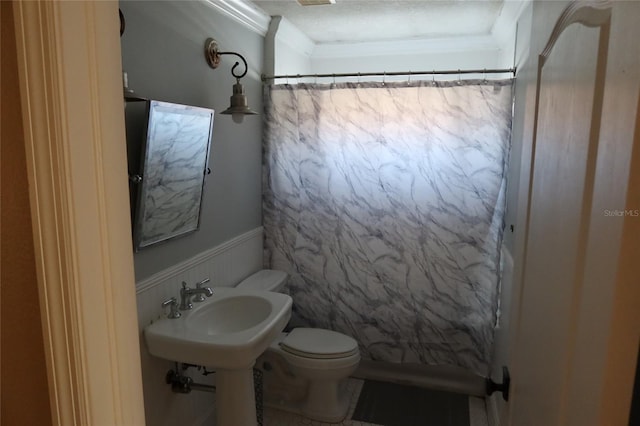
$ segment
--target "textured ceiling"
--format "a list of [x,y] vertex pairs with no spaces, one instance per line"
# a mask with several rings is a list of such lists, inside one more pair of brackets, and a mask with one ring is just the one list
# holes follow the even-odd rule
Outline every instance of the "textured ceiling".
[[271,16],[282,15],[317,43],[379,41],[419,38],[443,38],[463,36],[489,35],[502,7],[504,1],[470,0],[386,0],[337,0],[335,5],[309,6],[302,6],[295,0],[256,0],[252,2]]

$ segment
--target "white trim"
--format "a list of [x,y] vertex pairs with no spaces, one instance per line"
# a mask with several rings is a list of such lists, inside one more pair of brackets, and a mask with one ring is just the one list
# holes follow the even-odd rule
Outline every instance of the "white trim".
[[264,228],[258,227],[254,229],[238,236],[210,249],[200,253],[193,257],[163,270],[143,280],[139,281],[136,285],[136,294],[139,295],[176,277],[184,273],[201,264],[206,263],[215,257],[241,244],[262,234]]
[[497,399],[497,398],[501,398],[501,394],[495,393],[494,394],[485,398],[485,402],[488,422],[489,426],[500,426],[501,425]]
[[414,39],[387,41],[351,43],[322,43],[316,44],[312,58],[345,57],[359,57],[393,55],[426,55],[434,53],[441,53],[486,50],[498,50],[502,47],[491,36],[485,36],[444,38],[438,39]]
[[[495,22],[490,35],[463,37],[411,39],[386,41],[356,42],[316,43],[297,27],[283,16],[276,38],[297,52],[312,58],[349,57],[361,57],[387,55],[401,55],[424,54],[486,50],[504,50],[513,40],[517,21],[531,0],[506,1],[499,15]],[[223,14],[242,24],[251,30],[263,36],[267,35],[271,18],[264,10],[247,0],[203,0],[208,4]]]
[[269,28],[265,37],[264,41],[263,64],[263,72],[267,75],[275,75],[276,43],[276,37],[282,17],[276,16],[271,19],[269,24]]
[[125,138],[122,91],[120,42],[117,31],[117,2],[66,2],[31,1],[13,3],[18,59],[33,232],[50,400],[54,425],[145,425],[138,333],[133,324],[137,322],[134,287],[133,255],[130,246]]
[[490,426],[490,425],[487,413],[486,398],[482,397],[468,396],[469,422],[469,426]]
[[592,1],[588,2],[575,2],[570,4],[563,12],[556,23],[545,47],[540,54],[540,68],[544,65],[557,41],[566,28],[575,23],[580,23],[588,27],[609,27],[611,18],[611,3],[608,1]]
[[252,3],[246,0],[203,0],[207,3],[223,14],[229,17],[253,31],[263,36],[267,33],[271,17]]

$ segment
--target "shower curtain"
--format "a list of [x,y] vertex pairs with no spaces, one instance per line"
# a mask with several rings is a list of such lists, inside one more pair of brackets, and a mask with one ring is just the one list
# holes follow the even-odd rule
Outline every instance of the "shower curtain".
[[288,291],[294,299],[293,318],[298,324],[331,329],[355,337],[364,358],[390,362],[460,366],[484,376],[489,372],[499,290],[499,270],[511,121],[511,80],[488,81],[272,85],[265,88],[265,128],[263,170],[263,221],[265,236],[265,266],[289,273]]

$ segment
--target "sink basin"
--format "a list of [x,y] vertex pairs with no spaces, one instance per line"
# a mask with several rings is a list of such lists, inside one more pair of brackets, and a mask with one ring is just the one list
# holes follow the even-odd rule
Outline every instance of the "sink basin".
[[192,314],[186,320],[186,326],[189,328],[196,328],[201,331],[205,331],[209,335],[215,335],[240,332],[255,327],[266,319],[271,314],[273,304],[263,297],[252,295],[236,295],[232,297],[225,297],[208,304]]
[[223,287],[213,289],[213,295],[205,301],[194,305],[193,309],[181,312],[182,316],[176,319],[163,318],[146,327],[144,333],[148,349],[152,355],[169,360],[211,367],[217,369],[235,370],[250,368],[258,357],[284,328],[290,318],[292,301],[288,295],[273,292]]

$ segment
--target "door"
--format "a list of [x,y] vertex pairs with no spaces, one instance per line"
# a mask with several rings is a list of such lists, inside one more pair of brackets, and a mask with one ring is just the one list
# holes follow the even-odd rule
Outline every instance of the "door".
[[[620,304],[639,303],[637,286],[628,285],[629,271],[623,271],[624,260],[633,253],[623,248],[625,234],[637,231],[637,207],[627,197],[628,191],[638,191],[630,175],[636,124],[639,98],[638,83],[640,69],[637,43],[640,33],[635,23],[640,17],[640,5],[632,2],[573,2],[559,16],[538,59],[528,197],[524,220],[523,251],[520,281],[522,286],[512,367],[514,387],[509,419],[512,425],[601,425],[626,424],[639,332],[638,314],[630,310],[624,319],[615,314],[624,310]],[[623,378],[613,390],[608,384],[612,354],[627,351],[617,372]],[[555,17],[546,15],[546,5],[542,2],[534,6],[534,22]],[[627,331],[614,338],[621,326]]]

